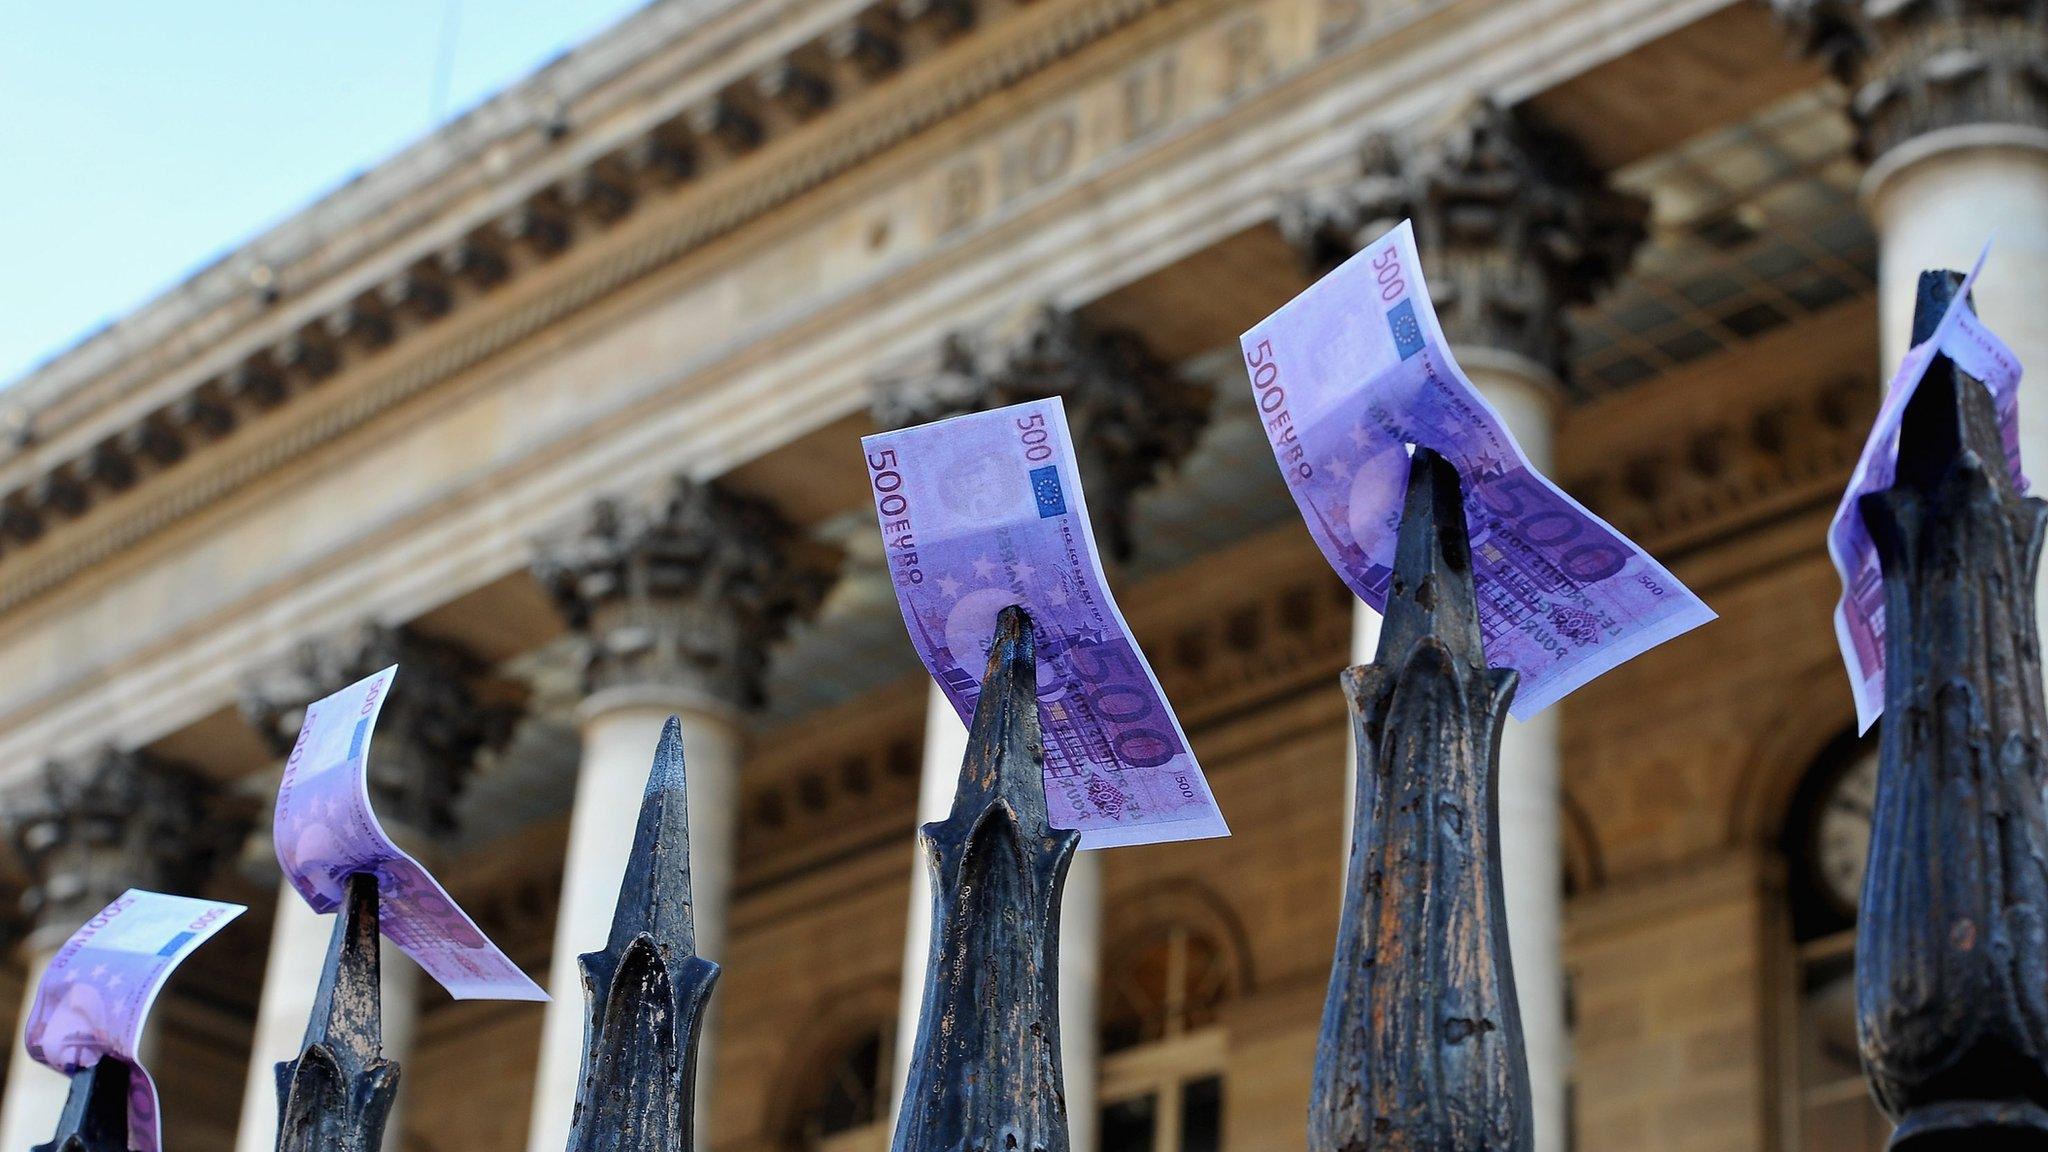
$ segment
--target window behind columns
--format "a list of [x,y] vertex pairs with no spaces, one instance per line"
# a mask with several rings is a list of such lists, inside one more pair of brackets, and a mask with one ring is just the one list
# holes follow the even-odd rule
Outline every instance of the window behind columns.
[[1099,1152],[1221,1152],[1226,1042],[1221,1010],[1239,987],[1229,948],[1214,934],[1184,922],[1166,921],[1125,937],[1108,952],[1103,973]]
[[890,1145],[888,1090],[892,1073],[894,1020],[878,1020],[873,1025],[849,1030],[814,1069],[806,1096],[794,1119],[791,1145],[796,1152],[884,1152]]
[[1795,1056],[1785,1101],[1791,1113],[1787,1118],[1796,1152],[1877,1152],[1885,1147],[1891,1127],[1870,1098],[1857,1053],[1853,972],[1856,912],[1869,842],[1878,750],[1874,732],[1867,740],[1848,733],[1837,739],[1807,772],[1795,795],[1786,834],[1791,870],[1789,892],[1796,957]]

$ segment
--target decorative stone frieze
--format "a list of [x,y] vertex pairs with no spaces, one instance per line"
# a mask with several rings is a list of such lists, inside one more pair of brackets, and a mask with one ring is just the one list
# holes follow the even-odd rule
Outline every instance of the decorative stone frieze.
[[881,428],[903,428],[965,413],[1055,396],[1063,398],[1091,507],[1114,556],[1127,559],[1131,551],[1130,520],[1133,498],[1190,453],[1209,417],[1210,388],[1182,376],[1153,353],[1140,335],[1127,329],[1094,325],[1073,312],[1042,305],[1019,315],[1013,322],[974,332],[951,334],[943,341],[936,369],[892,376],[876,383],[871,393],[871,415]]
[[479,690],[488,670],[472,655],[456,646],[424,637],[407,628],[370,624],[327,638],[302,643],[289,657],[245,682],[240,707],[244,716],[280,758],[291,752],[308,704],[394,664],[401,668],[392,693],[382,707],[368,770],[372,802],[381,820],[415,836],[436,837],[455,828],[454,806],[480,753],[504,745],[518,716],[516,706],[488,698]]
[[1852,94],[1850,110],[1859,131],[1859,150],[1873,160],[1900,143],[1940,129],[1968,125],[2013,125],[2048,130],[2048,3],[2043,0],[1772,0],[1773,6],[1809,52],[1821,59]]
[[642,505],[618,499],[599,500],[575,534],[542,545],[533,572],[585,643],[585,675],[588,691],[627,686],[660,686],[719,707],[750,708],[761,701],[769,648],[820,604],[836,572],[837,556],[807,541],[768,504],[733,493],[717,483],[676,476],[653,503]]
[[1586,302],[1623,273],[1646,236],[1647,200],[1613,188],[1573,141],[1489,100],[1466,109],[1443,132],[1372,136],[1362,146],[1355,178],[1339,187],[1295,198],[1282,207],[1281,229],[1302,254],[1312,274],[1322,276],[1404,217],[1412,219],[1433,302],[1452,345],[1492,348],[1519,354],[1563,378],[1566,366],[1565,308]]
[[77,757],[45,764],[40,774],[6,797],[4,821],[9,841],[29,880],[23,906],[36,931],[70,932],[131,886],[174,892],[193,892],[231,841],[240,819],[223,809],[198,777],[144,753],[105,747]]

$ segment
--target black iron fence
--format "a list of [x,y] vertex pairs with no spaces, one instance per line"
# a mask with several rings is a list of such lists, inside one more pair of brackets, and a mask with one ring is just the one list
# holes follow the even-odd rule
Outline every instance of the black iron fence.
[[[1884,565],[1888,629],[1882,765],[1857,948],[1858,1037],[1874,1095],[1898,1126],[1892,1147],[1923,1152],[2048,1148],[2048,823],[2043,814],[2045,716],[2034,590],[2048,504],[2013,492],[1988,391],[1938,356],[1907,411],[1896,484],[1863,505]],[[1422,449],[1413,458],[1387,615],[1375,661],[1342,674],[1356,729],[1358,789],[1344,906],[1315,1065],[1308,1137],[1309,1152],[1530,1152],[1531,1100],[1509,955],[1498,842],[1497,753],[1516,674],[1484,663],[1459,477],[1441,457]],[[1078,835],[1047,824],[1032,629],[1022,608],[1002,613],[951,815],[921,831],[934,887],[930,963],[894,1152],[1067,1152],[1069,1123],[1062,1087],[1057,965],[1060,895]],[[691,1147],[698,1034],[719,968],[694,954],[682,737],[673,719],[659,742],[607,947],[580,958],[589,1020],[569,1152],[683,1152]],[[278,1065],[279,1152],[376,1152],[400,1073],[380,1052],[376,879],[359,874],[348,885],[300,1058]],[[51,1151],[116,1152],[127,1147],[127,1065],[111,1059],[76,1074]],[[1923,276],[1915,338],[1925,337],[1960,282],[1953,273]]]

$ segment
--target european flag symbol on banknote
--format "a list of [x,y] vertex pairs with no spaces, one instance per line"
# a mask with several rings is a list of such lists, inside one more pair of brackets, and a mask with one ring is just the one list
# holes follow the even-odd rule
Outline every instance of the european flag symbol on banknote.
[[1067,511],[1057,465],[1048,465],[1033,470],[1029,473],[1040,519],[1064,515]]
[[1404,299],[1386,314],[1400,360],[1405,360],[1423,350],[1425,342],[1421,327],[1417,319],[1412,298]]

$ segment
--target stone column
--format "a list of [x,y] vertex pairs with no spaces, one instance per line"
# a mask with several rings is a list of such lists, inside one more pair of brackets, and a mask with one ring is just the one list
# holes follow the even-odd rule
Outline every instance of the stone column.
[[[978,330],[953,334],[941,343],[935,362],[876,383],[871,412],[879,428],[912,426],[960,414],[1055,396],[1065,404],[1091,514],[1110,564],[1128,560],[1134,550],[1133,499],[1191,451],[1208,418],[1211,395],[1156,357],[1137,332],[1097,325],[1072,311],[1042,305],[1025,309]],[[1070,867],[1062,902],[1059,987],[1063,1067],[1072,1152],[1094,1152],[1099,1028],[1097,1007],[1102,945],[1102,865],[1098,852],[1082,852]],[[929,945],[930,888],[921,848],[913,857],[891,1113],[899,1109],[918,1023]],[[942,693],[933,687],[928,705],[917,824],[944,818],[949,811],[966,747],[966,730]]]
[[[693,906],[697,952],[713,962],[725,960],[728,916],[735,864],[743,715],[760,702],[769,649],[797,619],[815,609],[830,581],[830,558],[808,548],[773,509],[713,484],[676,476],[649,506],[602,500],[575,534],[543,547],[534,571],[585,644],[586,697],[579,708],[583,745],[556,928],[529,1140],[533,1152],[561,1152],[573,1115],[586,1013],[577,956],[604,947],[633,837],[636,798],[644,786],[662,725],[670,714],[681,716],[688,778]],[[696,1144],[709,1146],[705,1124],[717,1015],[715,998],[704,1029],[698,1071]]]
[[[930,943],[931,886],[921,842],[913,839],[910,866],[910,889],[903,954],[902,976],[890,1101],[890,1122],[893,1127],[907,1079],[921,1012],[921,999]],[[915,827],[944,819],[949,812],[967,745],[967,731],[947,697],[934,684],[928,691]],[[942,766],[955,765],[950,778]],[[1067,985],[1063,979],[1060,990],[1064,996]]]
[[[251,679],[243,690],[242,713],[280,759],[290,752],[308,704],[391,665],[401,666],[393,691],[380,714],[368,768],[372,804],[380,823],[399,845],[433,869],[436,844],[455,830],[455,803],[480,750],[501,745],[511,732],[512,712],[481,700],[475,688],[486,669],[468,653],[399,628],[369,625],[303,645],[289,659]],[[278,1116],[275,1065],[299,1057],[333,926],[333,917],[316,913],[278,872],[268,814],[243,851],[244,865],[255,875],[277,878],[278,892],[236,1142],[236,1152],[270,1152],[275,1147]],[[383,1053],[404,1066],[416,1028],[425,981],[416,963],[387,941],[383,942],[381,972]],[[402,1073],[398,1099],[385,1128],[385,1147],[395,1150],[402,1146],[407,1079]]]
[[[1343,185],[1299,197],[1284,208],[1281,225],[1316,275],[1326,273],[1404,217],[1412,219],[1431,295],[1458,363],[1499,413],[1535,466],[1549,469],[1565,364],[1565,308],[1585,301],[1620,274],[1645,235],[1648,203],[1612,189],[1572,142],[1492,102],[1479,101],[1408,137],[1375,136],[1365,143],[1356,175]],[[1558,708],[1554,707],[1527,722],[1509,721],[1501,747],[1499,800],[1510,948],[1529,1062],[1539,1152],[1560,1152],[1567,1144],[1565,1099],[1570,1050],[1564,1013]],[[1361,604],[1354,634],[1354,658],[1369,660],[1379,632],[1378,615]],[[1347,801],[1352,800],[1356,774],[1347,770]]]
[[2048,307],[2048,137],[2048,8],[2037,1],[1983,0],[1904,4],[1878,0],[1773,0],[1780,14],[1852,92],[1850,107],[1861,153],[1871,161],[1861,189],[1879,240],[1880,371],[1887,380],[1909,345],[1917,276],[1925,268],[1967,269],[1995,232],[1995,248],[1974,293],[1977,310],[2026,366],[2019,409],[2021,451],[2039,489],[2048,470]]
[[106,748],[74,760],[49,764],[33,787],[8,799],[6,822],[12,844],[29,878],[27,901],[31,919],[26,944],[26,986],[0,1106],[0,1148],[26,1149],[50,1140],[68,1091],[68,1079],[28,1058],[21,1042],[36,987],[51,957],[73,931],[130,887],[190,893],[203,881],[229,826],[208,814],[206,791],[197,778],[139,753]]

